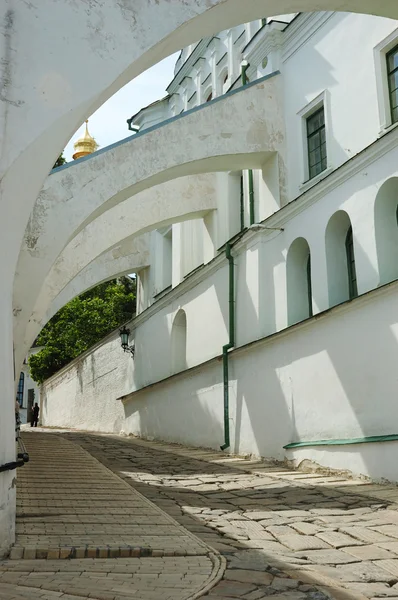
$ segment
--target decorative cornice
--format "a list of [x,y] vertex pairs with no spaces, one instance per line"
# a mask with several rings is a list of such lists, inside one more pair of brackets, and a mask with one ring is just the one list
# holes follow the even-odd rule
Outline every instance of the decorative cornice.
[[202,56],[206,51],[208,44],[212,41],[213,37],[207,37],[200,40],[186,60],[182,65],[167,88],[167,91],[170,95],[177,92],[178,88],[182,81],[191,71],[198,59],[202,58]]
[[265,32],[258,38],[258,43],[247,49],[243,54],[243,56],[256,71],[258,65],[260,65],[265,56],[268,56],[270,52],[280,48],[283,44],[284,34],[282,30],[278,29],[268,29],[266,27],[261,30]]
[[304,44],[330,19],[335,15],[335,12],[327,11],[329,12],[321,11],[320,12],[304,13],[300,13],[291,23],[286,29],[284,36],[284,43],[283,47],[282,60],[285,61],[299,49]]

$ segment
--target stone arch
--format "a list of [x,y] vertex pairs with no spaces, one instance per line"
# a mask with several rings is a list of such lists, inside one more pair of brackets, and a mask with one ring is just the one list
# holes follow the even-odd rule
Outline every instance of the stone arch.
[[147,234],[124,242],[118,246],[100,255],[77,274],[61,291],[54,299],[39,323],[40,329],[59,310],[74,298],[94,287],[102,283],[120,276],[137,272],[149,266],[149,240]]
[[397,212],[398,206],[398,177],[393,177],[385,182],[380,188],[376,196],[374,208],[374,222],[379,280],[380,286],[398,278],[398,216]]
[[[66,245],[90,223],[112,208],[131,197],[138,198],[138,193],[170,181],[194,174],[243,168],[259,168],[272,153],[278,152],[283,166],[284,142],[284,123],[280,99],[281,83],[279,76],[272,76],[267,80],[222,97],[209,104],[188,112],[165,123],[92,155],[51,174],[42,190],[25,233],[25,240],[21,249],[14,284],[14,306],[18,312],[22,332],[37,300],[43,283]],[[152,211],[147,211],[147,230],[159,223],[157,213],[163,210],[164,201],[160,196]],[[110,232],[108,225],[100,235],[105,238]],[[135,203],[135,213],[144,206]],[[255,122],[256,136],[251,134]],[[202,204],[206,205],[206,197],[202,196]],[[268,100],[264,102],[265,87]],[[170,144],[174,140],[178,140],[178,144]]]
[[187,320],[185,311],[181,308],[177,313],[173,321],[171,333],[171,362],[172,360],[171,369],[173,374],[184,370],[187,366]]
[[[49,270],[42,284],[41,290],[34,303],[29,303],[29,282],[19,276],[14,285],[14,307],[23,307],[14,323],[14,334],[16,353],[25,353],[36,336],[41,323],[50,305],[68,284],[73,279],[93,261],[106,252],[121,254],[115,246],[139,242],[135,238],[145,232],[172,223],[203,216],[207,211],[217,209],[216,186],[216,176],[211,173],[189,177],[185,177],[151,188],[121,203],[88,225],[69,243]],[[25,257],[33,270],[35,262],[34,258],[27,253]],[[155,213],[158,222],[152,221]]]
[[[350,218],[347,212],[343,210],[339,210],[331,216],[327,225],[325,233],[325,242],[326,252],[329,305],[331,307],[346,301],[353,295],[350,291],[349,266],[349,262],[347,259],[347,252],[351,243],[352,228]],[[353,259],[354,257],[354,236],[352,236],[352,241]]]
[[310,257],[310,249],[308,243],[305,238],[299,237],[294,240],[290,246],[287,254],[286,265],[287,303],[288,321],[288,325],[292,325],[296,323],[311,317],[313,313],[312,306],[311,262]]

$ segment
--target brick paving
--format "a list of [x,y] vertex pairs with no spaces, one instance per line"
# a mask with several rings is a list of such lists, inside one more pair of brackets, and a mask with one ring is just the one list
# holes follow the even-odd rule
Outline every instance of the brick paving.
[[221,575],[224,568],[223,559],[206,544],[135,490],[76,444],[59,435],[36,431],[23,435],[32,460],[17,472],[17,539],[8,560],[0,561],[0,600],[81,600],[85,598],[100,600],[186,600],[194,598],[214,584]]
[[75,432],[50,432],[34,431],[25,433],[26,443],[32,455],[32,462],[18,472],[18,539],[11,560],[0,562],[0,600],[96,600],[176,600],[201,597],[211,600],[308,600],[386,598],[398,600],[398,488],[327,474],[292,471],[275,464],[229,456],[218,452],[121,437]]
[[218,452],[121,437],[70,432],[65,434],[125,480],[129,484],[227,559],[227,569],[221,581],[208,591],[207,600],[225,600],[240,598],[259,600],[272,596],[272,600],[322,600],[328,597],[340,599],[398,598],[398,488],[393,485],[379,485],[334,474],[308,473],[293,471],[275,464],[227,456]]

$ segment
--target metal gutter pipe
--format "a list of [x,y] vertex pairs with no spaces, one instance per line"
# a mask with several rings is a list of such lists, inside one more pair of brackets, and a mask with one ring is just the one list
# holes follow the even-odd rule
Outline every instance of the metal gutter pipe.
[[223,385],[224,407],[224,444],[220,446],[221,450],[224,450],[230,447],[229,407],[229,352],[235,345],[235,278],[233,257],[231,251],[232,245],[227,241],[225,248],[225,254],[229,264],[229,342],[223,346],[222,354],[223,358]]

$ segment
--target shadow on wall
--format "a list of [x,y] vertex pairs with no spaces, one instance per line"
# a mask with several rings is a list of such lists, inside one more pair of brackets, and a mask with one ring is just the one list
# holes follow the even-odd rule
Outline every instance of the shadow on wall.
[[[191,444],[218,449],[223,440],[223,395],[221,362],[217,362],[193,371],[176,375],[168,380],[135,393],[131,400],[125,402],[126,431],[144,437],[187,444]],[[205,371],[206,387],[203,387],[203,375]],[[215,395],[219,398],[219,402],[214,402]]]

